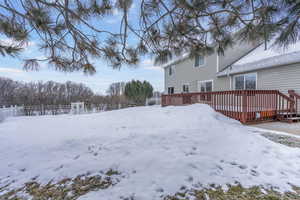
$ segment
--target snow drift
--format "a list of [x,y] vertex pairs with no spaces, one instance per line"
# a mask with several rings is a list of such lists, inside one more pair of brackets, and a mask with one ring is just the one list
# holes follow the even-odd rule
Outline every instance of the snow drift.
[[300,149],[287,147],[273,142],[263,137],[252,129],[213,111],[210,107],[205,105],[196,104],[191,106],[173,107],[140,107],[87,115],[73,115],[10,118],[0,125],[0,188],[13,180],[10,188],[18,187],[36,176],[39,182],[46,183],[51,179],[59,180],[65,177],[73,177],[88,172],[97,174],[102,170],[113,169],[123,173],[119,183],[108,189],[89,193],[80,199],[100,199],[113,200],[134,195],[136,199],[160,199],[160,196],[178,192],[182,187],[191,188],[206,186],[212,183],[223,185],[239,182],[244,186],[261,185],[265,187],[275,187],[282,191],[291,189],[291,184],[300,186]]

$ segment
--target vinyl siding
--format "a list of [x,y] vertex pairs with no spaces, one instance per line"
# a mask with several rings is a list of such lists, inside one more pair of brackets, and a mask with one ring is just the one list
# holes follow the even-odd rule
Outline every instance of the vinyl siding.
[[293,64],[285,66],[277,67],[266,69],[261,70],[257,72],[257,89],[279,90],[280,91],[284,93],[287,93],[287,91],[292,89],[299,93],[300,95],[300,63],[296,64]]
[[169,76],[168,71],[168,67],[165,68],[165,92],[167,92],[169,86],[170,87],[174,87],[174,92],[177,93],[181,93],[182,91],[182,86],[185,84],[189,84],[189,88],[190,92],[198,92],[198,88],[197,84],[199,80],[200,81],[215,79],[217,64],[216,53],[205,57],[204,65],[203,65],[199,67],[194,67],[194,64],[195,60],[193,59],[186,59],[174,65],[175,67],[175,74]]
[[230,77],[228,76],[223,77],[215,78],[214,83],[214,90],[217,91],[222,91],[231,90],[230,85]]

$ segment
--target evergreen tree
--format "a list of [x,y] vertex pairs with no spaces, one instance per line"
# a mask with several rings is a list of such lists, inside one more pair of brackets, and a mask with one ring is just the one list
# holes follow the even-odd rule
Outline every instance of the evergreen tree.
[[153,88],[151,84],[149,82],[145,81],[142,82],[138,80],[137,81],[133,80],[130,82],[126,83],[125,88],[125,95],[129,100],[138,105],[145,105],[146,99],[152,97],[153,93]]

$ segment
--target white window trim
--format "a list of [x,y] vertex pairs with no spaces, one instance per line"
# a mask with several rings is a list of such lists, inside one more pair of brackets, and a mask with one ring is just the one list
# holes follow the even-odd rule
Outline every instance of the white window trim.
[[[182,93],[189,93],[190,91],[190,83],[183,83],[182,86]],[[189,89],[189,91],[187,92],[183,91],[183,86],[186,85],[187,85]]]
[[212,82],[212,91],[214,91],[214,81],[215,80],[212,79],[208,80],[198,81],[198,87],[197,85],[198,89],[198,92],[201,92],[201,83]]
[[[254,73],[249,73],[234,75],[233,78],[233,86],[234,90],[236,90],[236,86],[235,81],[236,77],[249,75],[253,75],[254,74],[256,78],[256,85],[255,90],[257,90],[258,77],[257,73],[258,74],[257,72],[252,72]],[[246,82],[244,80],[244,89],[245,87]]]
[[205,66],[206,64],[206,59],[204,55],[203,58],[203,64],[198,65],[200,66],[195,66],[196,56],[194,59],[194,65],[193,63],[194,68],[201,68]]

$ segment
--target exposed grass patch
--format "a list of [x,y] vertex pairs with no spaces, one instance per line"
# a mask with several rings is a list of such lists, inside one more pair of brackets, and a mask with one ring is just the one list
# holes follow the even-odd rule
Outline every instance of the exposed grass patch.
[[273,190],[266,190],[261,188],[257,186],[249,188],[245,188],[240,185],[234,186],[228,186],[229,190],[225,191],[220,187],[215,187],[210,189],[194,190],[187,190],[179,192],[172,196],[168,196],[163,199],[165,200],[300,200],[300,188],[294,188],[295,192],[280,193]]
[[300,148],[300,139],[295,137],[284,135],[268,133],[263,133],[262,136],[263,136],[274,142],[282,144],[287,146],[292,147]]
[[25,200],[29,198],[23,196],[31,196],[33,200],[74,200],[85,194],[89,192],[108,188],[108,187],[112,186],[118,182],[112,175],[119,175],[120,173],[116,171],[110,170],[103,176],[98,175],[96,176],[90,176],[87,174],[78,176],[72,179],[66,178],[58,182],[54,183],[53,184],[51,180],[47,185],[43,185],[35,181],[29,182],[27,183],[21,188],[9,191],[2,195],[0,195],[0,199],[11,200]]

